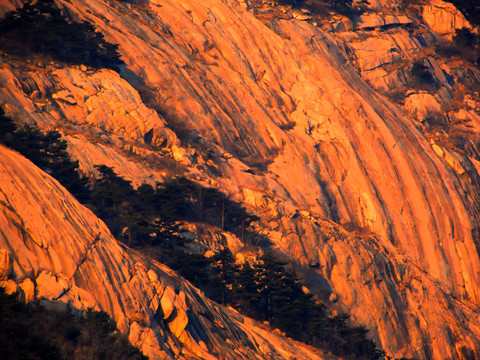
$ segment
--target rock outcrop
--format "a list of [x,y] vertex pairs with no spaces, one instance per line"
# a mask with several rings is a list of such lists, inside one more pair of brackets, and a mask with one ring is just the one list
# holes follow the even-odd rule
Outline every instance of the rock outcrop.
[[422,17],[430,28],[437,33],[451,40],[455,34],[455,30],[465,28],[472,29],[472,25],[466,20],[464,16],[453,4],[439,0],[432,0],[428,5],[423,6]]
[[194,358],[211,359],[225,358],[238,359],[289,359],[295,356],[305,359],[322,359],[322,355],[307,349],[301,345],[259,328],[253,321],[210,302],[200,292],[163,265],[150,261],[117,243],[104,223],[97,219],[92,212],[81,205],[54,180],[16,153],[0,146],[0,284],[10,292],[19,291],[25,301],[38,299],[45,305],[61,310],[68,306],[81,310],[94,309],[107,311],[116,322],[119,329],[151,359],[190,359]]
[[[315,293],[334,300],[339,310],[350,311],[355,321],[367,325],[374,339],[391,355],[438,359],[480,357],[480,332],[476,319],[480,301],[479,192],[478,158],[448,146],[447,140],[423,130],[418,123],[432,114],[417,105],[422,93],[410,94],[406,109],[384,97],[386,91],[407,85],[411,61],[423,57],[437,38],[465,25],[456,12],[442,29],[432,10],[424,10],[423,19],[400,13],[400,8],[388,8],[394,14],[388,18],[383,14],[363,17],[365,26],[343,28],[341,33],[329,32],[305,20],[256,18],[253,10],[233,0],[150,1],[147,8],[116,1],[83,0],[61,1],[57,3],[76,19],[92,21],[108,40],[118,44],[126,64],[119,77],[111,71],[44,68],[46,75],[12,66],[6,59],[0,75],[0,102],[12,117],[65,131],[72,152],[87,170],[97,163],[107,163],[136,183],[164,177],[162,165],[150,165],[148,156],[159,156],[179,162],[190,176],[218,187],[237,200],[243,202],[262,218],[257,229],[272,240],[276,249],[298,264]],[[430,102],[443,111],[451,102],[457,70],[440,63],[432,53],[426,60],[440,90]],[[131,328],[143,323],[135,318],[135,303],[120,290],[122,281],[109,285],[109,294],[119,296],[101,305],[117,318],[122,314]],[[61,270],[67,280],[76,272],[53,253],[42,278],[47,282]],[[104,228],[88,233],[72,250],[73,257],[82,255]],[[178,322],[167,326],[173,337],[181,337],[185,314],[178,311]],[[26,274],[40,274],[39,264],[21,264]],[[35,233],[31,240],[44,250],[49,240]],[[165,120],[146,107],[133,87],[141,92],[145,101],[164,115]],[[67,289],[60,276],[51,296],[61,295],[60,288]],[[96,288],[78,273],[80,288]],[[472,112],[467,119],[477,130],[480,118]],[[372,2],[372,9],[387,8],[383,1]],[[136,158],[126,158],[133,145]],[[94,157],[81,155],[85,146]],[[151,331],[139,330],[137,340]],[[87,267],[102,259],[83,262]],[[117,261],[102,266],[119,266]],[[184,301],[180,294],[173,303]]]

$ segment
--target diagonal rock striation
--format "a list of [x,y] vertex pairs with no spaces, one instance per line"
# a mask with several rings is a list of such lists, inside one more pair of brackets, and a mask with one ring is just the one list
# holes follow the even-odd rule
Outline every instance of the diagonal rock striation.
[[[454,29],[466,24],[463,17],[442,2],[432,1],[412,13],[395,2],[372,1],[370,12],[343,32],[297,19],[260,17],[243,3],[232,0],[181,1],[153,0],[143,7],[116,1],[57,1],[74,19],[92,21],[110,42],[118,43],[125,65],[119,76],[112,71],[46,66],[41,75],[5,58],[0,73],[0,102],[11,116],[40,126],[64,128],[71,150],[87,172],[97,163],[107,163],[136,184],[164,179],[166,169],[150,164],[151,156],[164,156],[181,164],[188,176],[220,188],[260,216],[259,230],[273,241],[275,249],[288,257],[301,269],[310,287],[372,330],[372,336],[390,355],[437,359],[480,357],[478,314],[480,289],[478,157],[455,147],[440,135],[423,127],[422,122],[436,116],[447,119],[468,118],[467,139],[477,140],[479,120],[474,102],[454,104],[462,71],[430,51],[441,35],[454,33]],[[109,300],[100,304],[118,319],[123,315],[131,328],[143,329],[141,308],[150,308],[125,297],[133,292],[121,284],[137,284],[131,274],[139,270],[125,259],[127,251],[115,246],[119,259],[102,256],[112,243],[102,239],[107,230],[97,223],[68,251],[76,261],[66,264],[61,256],[36,251],[20,264],[18,282],[37,274],[48,257],[48,279],[61,271],[68,281],[73,273],[81,288],[100,293],[102,277],[90,275],[117,269],[120,279],[110,278]],[[384,96],[389,90],[405,90],[409,82],[410,62],[424,58],[439,89],[434,95],[413,91],[401,105]],[[42,222],[38,233],[22,222],[26,218],[4,206],[4,213],[10,215],[8,232],[41,249],[49,248],[48,221]],[[183,332],[182,325],[168,324],[168,333],[198,345],[193,351],[215,352],[216,347],[203,340],[199,324],[191,333]],[[102,238],[91,251],[102,271],[90,268],[97,265],[89,257],[75,270],[93,239]],[[135,330],[134,343],[152,342],[149,330]],[[166,355],[176,351],[173,344],[156,340]],[[187,298],[177,293],[172,301],[180,310]],[[190,313],[178,311],[179,324],[192,317]],[[133,159],[123,150],[134,147],[137,158]],[[51,205],[62,210],[64,205],[58,200]],[[70,211],[58,211],[70,221]],[[165,313],[174,314],[173,308],[166,305]],[[119,263],[129,263],[126,274]]]

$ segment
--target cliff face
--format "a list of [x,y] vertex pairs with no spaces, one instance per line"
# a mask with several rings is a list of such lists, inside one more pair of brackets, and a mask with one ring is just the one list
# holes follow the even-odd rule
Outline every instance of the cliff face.
[[[480,356],[480,347],[477,309],[480,299],[479,217],[477,155],[475,144],[479,123],[475,101],[457,93],[466,72],[474,80],[477,72],[456,66],[432,52],[432,47],[468,23],[452,6],[439,1],[409,8],[402,2],[371,2],[369,11],[352,20],[340,17],[318,22],[297,20],[294,12],[266,6],[252,11],[246,2],[219,0],[150,1],[147,5],[130,5],[117,1],[57,1],[72,17],[94,23],[110,42],[118,43],[126,64],[119,77],[114,71],[47,66],[39,71],[33,63],[30,68],[2,59],[0,98],[10,116],[39,124],[42,128],[57,127],[65,134],[71,150],[86,172],[91,172],[94,164],[105,163],[136,184],[158,181],[173,171],[162,160],[175,162],[191,177],[220,188],[262,217],[257,230],[271,238],[277,250],[296,262],[313,290],[334,302],[338,308],[351,312],[356,322],[367,325],[373,336],[390,355],[426,358],[464,358]],[[415,89],[408,92],[411,62],[424,60],[439,87],[431,94]],[[455,145],[455,132],[474,144],[471,152]],[[395,103],[383,95],[400,90],[406,92],[403,104]],[[121,280],[110,289],[114,295],[121,286]],[[436,127],[425,126],[434,117]]]
[[305,359],[321,359],[321,355],[304,348],[299,344],[271,334],[255,325],[252,321],[212,303],[197,290],[163,265],[150,261],[119,245],[104,224],[79,203],[54,180],[21,156],[0,146],[0,205],[2,210],[0,220],[0,285],[11,291],[19,291],[24,300],[43,299],[44,305],[60,309],[70,306],[81,310],[94,309],[107,311],[116,322],[119,329],[126,334],[134,345],[138,346],[152,359],[182,358],[191,359],[214,359],[218,358],[255,359],[275,358],[288,359],[295,355]]

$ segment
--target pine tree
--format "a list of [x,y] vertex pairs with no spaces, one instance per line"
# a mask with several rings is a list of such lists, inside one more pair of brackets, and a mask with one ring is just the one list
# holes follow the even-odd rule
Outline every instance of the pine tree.
[[6,116],[4,110],[0,106],[0,143],[1,143],[8,147],[12,148],[12,146],[15,140],[15,136],[14,132],[16,131],[17,127],[11,118]]
[[197,220],[198,218],[196,202],[198,201],[198,185],[183,177],[179,177],[165,182],[165,183],[157,187],[155,197],[155,202],[158,213],[163,219],[172,221],[181,220]]
[[214,282],[220,293],[218,299],[223,304],[232,304],[234,291],[236,286],[235,281],[236,283],[237,274],[239,270],[239,266],[235,263],[235,259],[228,248],[225,248],[214,255],[211,267],[212,274],[214,278]]
[[11,118],[5,116],[3,109],[0,108],[0,142],[10,148],[17,151],[27,158],[40,168],[54,177],[81,202],[86,202],[90,197],[91,191],[87,179],[79,175],[78,168],[79,166],[78,161],[72,161],[67,151],[67,144],[56,131],[50,131],[44,134],[36,127],[25,125],[22,128],[15,124]]
[[275,315],[274,313],[275,309],[273,302],[277,293],[281,290],[283,283],[283,274],[286,263],[278,260],[275,257],[272,252],[266,252],[260,257],[261,263],[254,265],[257,271],[260,288],[260,307],[258,310],[264,317],[266,321],[270,321]]
[[112,44],[105,41],[103,34],[96,31],[94,26],[87,22],[75,22],[61,11],[53,0],[27,0],[22,8],[7,14],[4,19],[0,20],[0,48],[8,53],[24,57],[36,54],[52,58],[58,61],[71,64],[84,64],[95,67],[103,67],[118,70],[118,66],[122,64],[118,50],[118,45]]
[[247,260],[242,266],[237,276],[237,286],[235,289],[235,303],[241,312],[259,319],[260,289],[260,285],[257,272],[250,264]]
[[64,187],[77,198],[80,202],[85,203],[90,199],[91,191],[87,177],[81,177],[78,172],[79,166],[78,161],[72,161],[67,150],[67,142],[61,139],[61,135],[55,131],[48,131],[43,139],[43,151],[47,159],[45,166],[46,166],[52,176],[61,182]]
[[175,259],[177,260],[172,266],[175,270],[179,271],[180,274],[199,288],[205,289],[210,298],[212,294],[208,292],[211,291],[212,284],[212,280],[210,276],[210,268],[211,260],[200,254],[190,254],[178,249],[175,253]]
[[102,210],[102,212],[118,213],[122,204],[129,204],[134,191],[130,181],[124,179],[116,174],[113,169],[105,165],[96,165],[95,167],[99,173],[99,178],[95,181],[94,198]]

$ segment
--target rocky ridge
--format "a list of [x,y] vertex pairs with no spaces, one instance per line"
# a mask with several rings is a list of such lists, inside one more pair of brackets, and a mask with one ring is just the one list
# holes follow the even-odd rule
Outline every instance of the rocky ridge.
[[[479,355],[477,315],[479,293],[478,216],[478,159],[454,148],[443,137],[420,126],[425,119],[448,117],[456,130],[468,123],[468,137],[475,139],[478,120],[474,105],[452,104],[463,68],[453,68],[430,52],[433,45],[467,23],[451,6],[437,0],[408,12],[400,2],[372,2],[371,10],[358,19],[335,21],[324,27],[287,17],[282,19],[256,18],[247,4],[234,1],[150,1],[147,9],[114,1],[59,1],[74,17],[94,23],[109,40],[119,44],[126,66],[121,73],[130,84],[111,71],[45,68],[46,76],[3,62],[0,97],[9,115],[37,123],[43,127],[58,127],[66,133],[71,149],[87,172],[97,163],[111,164],[121,174],[137,183],[160,180],[172,170],[150,159],[161,157],[178,162],[191,177],[223,189],[235,199],[245,203],[262,218],[257,230],[270,237],[278,251],[290,257],[303,271],[310,287],[353,315],[355,320],[372,329],[372,335],[390,355],[426,358],[466,358]],[[420,91],[409,92],[403,107],[382,96],[386,92],[407,86],[408,64],[418,59],[426,63],[440,86],[435,95]],[[83,155],[83,147],[91,149],[89,157]],[[157,113],[144,106],[146,101]]]
[[1,208],[0,265],[0,285],[11,292],[19,291],[24,301],[40,300],[44,305],[60,310],[66,310],[68,306],[80,310],[94,309],[107,311],[115,321],[119,329],[151,359],[222,359],[226,358],[245,359],[290,359],[294,356],[299,356],[303,359],[329,358],[259,327],[252,320],[212,303],[198,291],[171,270],[154,261],[150,261],[117,243],[104,223],[97,219],[92,212],[81,205],[63,188],[56,181],[19,155],[0,146],[0,204]]

